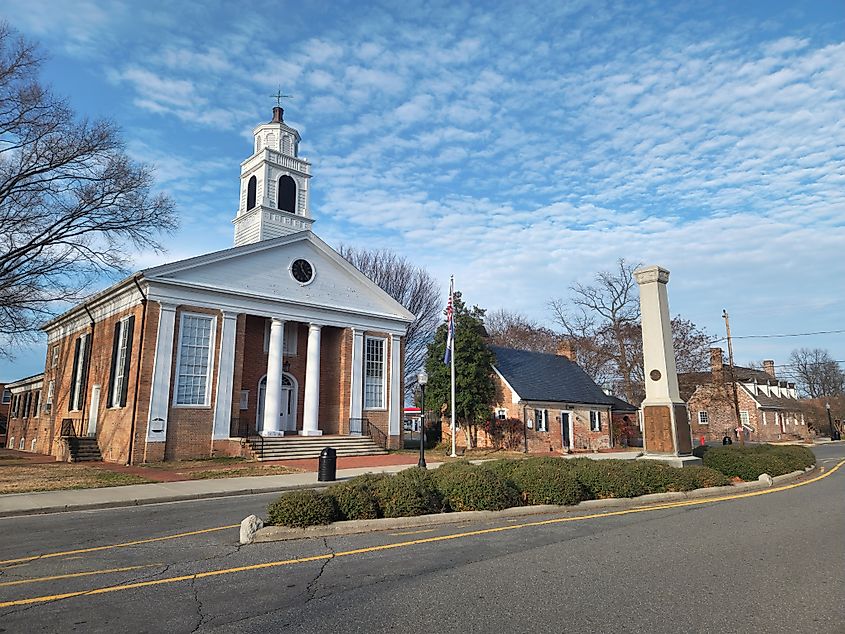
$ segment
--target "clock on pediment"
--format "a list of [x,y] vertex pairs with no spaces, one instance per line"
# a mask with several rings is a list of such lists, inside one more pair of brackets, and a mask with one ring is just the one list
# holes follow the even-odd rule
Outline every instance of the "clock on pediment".
[[290,272],[293,278],[299,283],[304,285],[310,283],[314,278],[314,269],[311,263],[304,259],[300,258],[293,261],[290,268]]

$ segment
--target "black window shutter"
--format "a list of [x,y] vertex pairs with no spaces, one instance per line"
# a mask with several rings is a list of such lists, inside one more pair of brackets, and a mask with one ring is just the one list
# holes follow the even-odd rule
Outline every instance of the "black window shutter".
[[82,397],[80,401],[81,405],[81,409],[84,408],[87,395],[87,383],[90,360],[90,353],[92,345],[92,334],[89,334],[86,338],[85,347],[82,351],[83,356],[82,359],[82,379],[80,384],[82,392]]
[[80,352],[80,338],[75,339],[75,341],[70,388],[70,401],[68,409],[72,411],[75,407],[77,390],[76,389],[76,382],[78,367],[78,360]]
[[131,362],[135,316],[133,315],[126,322],[127,333],[126,346],[126,354],[124,362],[122,387],[120,397],[120,407],[126,406],[127,399]]
[[110,368],[110,375],[108,387],[107,403],[107,407],[112,407],[116,404],[113,399],[114,384],[115,384],[119,350],[121,322],[119,320],[115,325],[114,329],[112,354]]

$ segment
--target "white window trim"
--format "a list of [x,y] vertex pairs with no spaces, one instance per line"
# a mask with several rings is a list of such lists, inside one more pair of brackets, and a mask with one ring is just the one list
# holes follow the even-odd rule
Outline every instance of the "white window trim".
[[750,415],[748,411],[747,410],[743,410],[741,411],[740,412],[740,419],[741,425],[746,426],[750,426]]
[[12,400],[12,394],[10,389],[5,388],[0,399],[0,404],[10,404]]
[[[589,418],[590,432],[601,432],[601,412],[598,410],[590,410]],[[593,417],[595,415],[596,424],[594,427],[593,421]]]
[[498,408],[496,411],[496,418],[499,420],[506,420],[507,418],[507,410],[503,408]]
[[[216,338],[217,320],[217,316],[204,313],[181,312],[180,316],[179,329],[179,338],[176,349],[176,365],[173,383],[173,393],[172,406],[176,408],[185,409],[198,409],[209,408],[211,405],[211,385],[214,372],[214,358]],[[181,362],[181,356],[182,339],[184,331],[183,326],[186,317],[197,317],[207,319],[211,319],[208,359],[204,402],[201,404],[178,404],[178,385]]]
[[709,425],[709,413],[705,410],[698,410],[698,425]]
[[84,402],[84,391],[85,387],[82,383],[82,377],[86,363],[86,353],[88,342],[89,333],[84,333],[77,339],[80,341],[79,352],[77,359],[77,366],[75,370],[75,381],[71,391],[74,396],[74,402],[70,403],[69,411],[76,412],[82,411],[82,407]]
[[51,368],[56,368],[58,364],[59,348],[59,344],[54,344],[51,349]]
[[536,418],[535,427],[536,431],[543,433],[548,433],[548,409],[536,408],[534,409]]
[[[365,336],[363,352],[363,360],[364,364],[362,381],[364,390],[363,399],[363,410],[368,411],[386,411],[388,408],[387,390],[388,360],[387,338],[371,336]],[[366,388],[367,384],[366,352],[367,348],[367,340],[382,341],[382,364],[384,369],[381,380],[381,400],[384,406],[378,407],[368,407],[366,402],[367,396]]]
[[[131,315],[119,320],[120,328],[118,335],[120,342],[117,353],[117,358],[115,364],[115,378],[112,388],[112,393],[107,395],[107,401],[113,404],[107,409],[121,409],[127,406],[120,404],[123,382],[128,380],[128,376],[123,376],[126,356],[132,353],[128,346],[128,325]],[[125,354],[121,362],[121,351],[124,350]],[[120,376],[121,383],[119,385],[116,377]],[[117,394],[115,398],[115,391]]]
[[239,411],[243,411],[248,410],[249,406],[249,396],[250,390],[241,390],[240,392],[239,407]]

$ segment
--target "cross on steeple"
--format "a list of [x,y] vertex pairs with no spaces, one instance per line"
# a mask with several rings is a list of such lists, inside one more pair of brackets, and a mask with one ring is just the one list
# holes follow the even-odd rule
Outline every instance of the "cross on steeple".
[[293,96],[284,94],[282,94],[280,88],[275,95],[271,95],[271,99],[272,98],[276,99],[277,105],[277,107],[281,107],[281,100],[284,98],[293,98]]

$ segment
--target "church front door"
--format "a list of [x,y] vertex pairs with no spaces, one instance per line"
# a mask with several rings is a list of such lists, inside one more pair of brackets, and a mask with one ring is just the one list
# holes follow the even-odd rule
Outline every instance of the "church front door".
[[[282,377],[281,410],[280,414],[281,422],[281,429],[287,434],[294,434],[297,430],[297,414],[298,386],[296,381],[291,375],[284,373]],[[266,392],[266,376],[259,381],[256,426],[256,430],[259,434],[263,429],[265,396]]]

